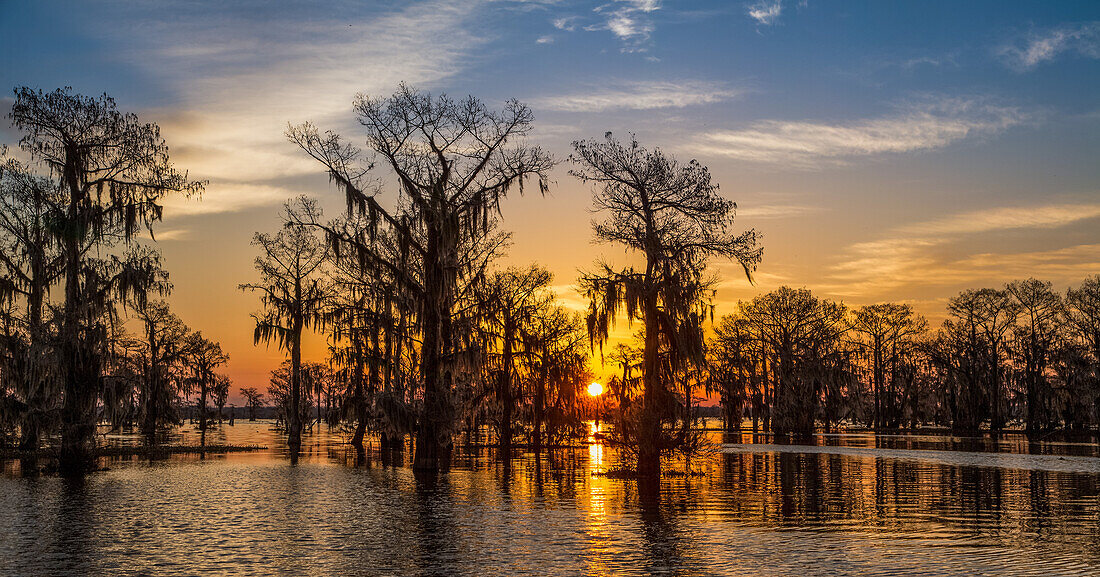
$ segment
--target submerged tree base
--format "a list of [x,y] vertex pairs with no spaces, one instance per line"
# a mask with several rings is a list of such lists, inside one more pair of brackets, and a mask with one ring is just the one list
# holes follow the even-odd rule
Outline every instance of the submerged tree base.
[[[193,445],[191,446],[144,446],[122,447],[105,447],[97,449],[94,453],[95,457],[161,456],[177,454],[222,453],[265,450],[269,447],[256,445]],[[57,459],[60,451],[56,448],[46,448],[33,451],[26,451],[15,449],[0,449],[0,459]]]

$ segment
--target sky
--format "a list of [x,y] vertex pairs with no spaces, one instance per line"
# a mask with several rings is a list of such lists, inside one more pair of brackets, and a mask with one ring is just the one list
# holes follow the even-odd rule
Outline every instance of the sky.
[[[156,235],[175,289],[169,301],[186,323],[221,343],[232,358],[227,370],[236,385],[263,388],[284,353],[253,343],[251,313],[259,308],[258,297],[236,288],[254,279],[252,233],[276,230],[281,202],[302,194],[317,197],[334,217],[342,202],[317,165],[283,137],[288,124],[309,121],[363,143],[351,105],[354,95],[389,96],[400,82],[459,98],[471,93],[497,109],[510,97],[526,102],[536,115],[532,138],[562,162],[553,172],[550,195],[512,195],[503,206],[503,226],[514,234],[505,264],[541,263],[555,273],[555,290],[570,306],[585,306],[572,288],[579,271],[597,258],[622,259],[622,249],[592,242],[591,190],[566,174],[572,140],[635,133],[642,144],[709,167],[725,196],[738,203],[737,228],[754,228],[763,235],[764,258],[751,285],[734,263],[712,263],[720,278],[716,314],[732,313],[738,302],[787,284],[856,306],[887,301],[908,302],[938,325],[947,299],[961,291],[1033,276],[1052,281],[1060,291],[1100,269],[1100,2],[763,0],[746,2],[491,0],[404,2],[22,2],[0,1],[0,109],[10,109],[12,87],[26,85],[49,90],[66,85],[83,94],[110,93],[122,108],[160,125],[176,166],[209,183],[201,200],[169,199]],[[313,336],[306,357],[322,361],[325,342]],[[0,123],[0,144],[19,140],[6,121]],[[394,194],[391,176],[379,170],[385,196]]]

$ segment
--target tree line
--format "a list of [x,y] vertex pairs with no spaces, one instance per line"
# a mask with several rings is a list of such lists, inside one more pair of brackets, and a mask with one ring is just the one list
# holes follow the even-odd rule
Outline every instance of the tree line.
[[[1089,431],[1096,425],[1100,331],[1100,280],[1094,277],[1063,295],[1035,279],[960,294],[949,302],[949,320],[936,332],[908,305],[886,303],[852,309],[788,286],[739,304],[736,312],[714,322],[717,276],[707,268],[714,259],[737,262],[750,281],[763,253],[755,230],[735,230],[736,204],[722,196],[707,167],[613,135],[573,142],[568,173],[592,189],[594,240],[627,251],[630,265],[596,261],[576,281],[588,310],[574,313],[555,297],[551,274],[539,265],[501,267],[511,237],[503,228],[500,202],[510,193],[548,192],[550,170],[560,162],[528,140],[534,115],[516,100],[495,111],[474,97],[458,100],[401,86],[389,97],[357,96],[353,107],[362,130],[362,148],[309,123],[289,126],[285,136],[326,173],[344,209],[334,218],[325,217],[317,200],[304,196],[286,202],[277,231],[255,234],[257,280],[239,286],[259,296],[253,340],[285,351],[286,362],[274,370],[266,396],[278,409],[292,453],[300,448],[303,428],[321,422],[350,426],[351,444],[362,454],[369,434],[388,452],[413,439],[415,469],[446,469],[456,438],[488,434],[506,459],[515,443],[541,450],[584,433],[591,357],[597,352],[617,368],[608,386],[615,423],[611,440],[626,449],[643,479],[660,476],[662,455],[697,446],[699,397],[718,396],[728,427],[798,435],[845,425],[888,429],[937,424],[960,431],[999,430],[1020,421],[1035,435],[1061,427]],[[138,237],[157,223],[165,194],[199,195],[205,186],[173,168],[158,127],[117,111],[113,99],[18,89],[11,117],[24,161],[4,156],[0,251],[3,344],[0,372],[0,429],[33,450],[43,435],[59,435],[62,470],[77,472],[94,467],[94,430],[102,422],[154,432],[179,420],[179,404],[194,395],[204,430],[208,403],[224,403],[229,387],[222,348],[183,325],[162,299],[171,288],[159,254]],[[327,336],[328,356],[320,363],[302,359],[302,335],[311,331]],[[618,323],[637,329],[636,341],[603,351]],[[242,390],[252,414],[265,397],[253,387]]]
[[1061,294],[1050,283],[1032,278],[1008,283],[1001,288],[967,289],[947,301],[948,318],[936,331],[908,304],[884,303],[853,308],[815,296],[808,290],[785,287],[738,304],[737,311],[720,319],[709,348],[711,369],[701,386],[720,397],[728,429],[739,430],[751,418],[751,429],[798,435],[812,434],[816,427],[856,426],[878,429],[911,429],[938,425],[962,434],[1018,428],[1037,438],[1059,429],[1082,434],[1095,432],[1100,416],[1100,275],[1094,275]]

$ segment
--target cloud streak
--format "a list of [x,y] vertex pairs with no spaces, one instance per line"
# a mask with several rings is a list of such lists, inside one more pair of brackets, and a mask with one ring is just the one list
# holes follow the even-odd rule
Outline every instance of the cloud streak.
[[318,167],[284,140],[287,124],[311,120],[326,128],[354,131],[351,102],[357,91],[375,95],[389,94],[402,80],[427,88],[461,71],[473,50],[486,42],[472,21],[480,3],[427,2],[385,12],[366,10],[336,18],[304,20],[283,14],[279,19],[251,20],[251,15],[218,5],[184,15],[170,27],[162,14],[137,15],[142,25],[133,27],[140,32],[130,40],[140,48],[129,53],[142,55],[134,63],[170,87],[180,101],[173,109],[187,112],[155,111],[177,162],[189,169],[192,177],[211,181],[201,202],[170,207],[185,214],[235,211],[254,206],[277,203],[292,195],[293,186],[276,182],[318,172]]
[[655,81],[618,83],[608,87],[570,94],[530,99],[530,104],[535,107],[558,111],[579,112],[602,112],[612,110],[651,110],[669,108],[680,108],[724,102],[742,95],[744,91],[722,83],[702,81],[687,81],[679,82]]
[[661,0],[614,0],[613,2],[599,6],[593,10],[602,17],[604,22],[584,27],[588,31],[608,30],[622,42],[621,52],[627,53],[634,52],[644,52],[648,51],[651,35],[655,30],[655,24],[650,14],[661,8]]
[[782,163],[792,166],[810,167],[829,162],[836,163],[857,157],[914,152],[942,148],[965,139],[993,135],[1026,121],[1029,116],[1016,107],[995,105],[980,99],[944,99],[939,101],[911,106],[892,116],[841,123],[769,120],[758,122],[745,129],[716,131],[703,135],[696,145],[701,152],[753,162]]

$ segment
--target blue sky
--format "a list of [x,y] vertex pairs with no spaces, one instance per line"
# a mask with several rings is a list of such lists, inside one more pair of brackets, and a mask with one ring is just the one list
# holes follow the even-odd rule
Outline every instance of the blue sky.
[[[319,196],[335,211],[339,200],[318,170],[282,137],[287,123],[309,120],[360,141],[350,103],[356,93],[387,95],[400,81],[458,96],[472,94],[496,105],[513,96],[530,104],[536,115],[535,140],[563,160],[573,139],[628,132],[685,160],[697,158],[713,170],[725,194],[740,204],[740,223],[764,233],[765,258],[754,287],[724,263],[720,314],[740,299],[788,283],[854,304],[904,299],[936,319],[948,297],[967,287],[992,286],[1030,275],[1053,280],[1060,289],[1100,270],[1100,2],[932,2],[838,1],[682,2],[654,0],[595,2],[483,1],[386,4],[365,2],[0,2],[0,86],[73,87],[82,93],[110,92],[122,106],[160,124],[178,165],[211,182],[203,201],[171,201],[160,238],[176,288],[173,298],[186,321],[213,333],[233,353],[239,377],[257,380],[279,353],[252,349],[247,314],[257,303],[234,286],[251,278],[250,232],[274,228],[279,202],[300,193]],[[563,296],[580,305],[569,289],[578,269],[597,256],[617,257],[614,249],[590,244],[589,191],[566,175],[562,165],[550,198],[510,198],[504,208],[505,227],[515,231],[510,260],[549,265]],[[0,141],[14,145],[15,136],[4,126]]]

